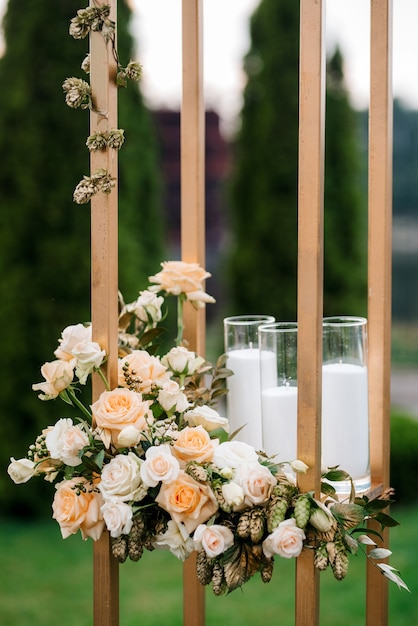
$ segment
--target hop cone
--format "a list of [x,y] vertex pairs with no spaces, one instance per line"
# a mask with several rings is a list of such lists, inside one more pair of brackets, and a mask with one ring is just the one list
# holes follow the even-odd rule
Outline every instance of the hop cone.
[[246,511],[241,514],[237,524],[237,532],[238,536],[244,539],[249,537],[251,532],[251,526],[250,528],[251,520],[250,511]]
[[348,570],[349,560],[346,549],[340,542],[335,545],[335,558],[332,564],[331,564],[334,576],[338,580],[342,580],[346,575]]
[[261,578],[264,583],[267,583],[271,581],[273,573],[273,569],[274,563],[273,559],[265,559],[262,564],[260,572]]
[[256,544],[260,542],[264,534],[265,521],[265,517],[264,512],[260,509],[252,509],[250,513],[249,525],[251,541]]
[[204,550],[200,550],[197,555],[196,562],[196,571],[197,577],[199,581],[202,585],[207,585],[211,582],[212,578],[213,570],[213,564],[210,563]]
[[126,559],[128,555],[128,542],[125,536],[122,535],[116,538],[112,538],[112,553],[114,557],[118,562],[123,563]]
[[321,571],[325,570],[328,566],[329,561],[327,549],[325,544],[321,544],[320,546],[315,549],[314,560],[314,564],[317,569]]
[[132,527],[130,532],[129,537],[135,541],[139,540],[143,534],[145,530],[145,523],[143,518],[139,515],[133,518],[133,520]]
[[143,553],[143,546],[140,542],[140,540],[132,539],[134,538],[130,537],[128,539],[128,553],[130,560],[134,561],[138,561],[141,557]]
[[273,532],[273,531],[285,518],[288,506],[287,500],[280,498],[272,498],[269,504],[267,511],[267,528],[269,533]]
[[310,512],[311,506],[308,497],[304,496],[300,496],[297,500],[294,509],[294,514],[297,526],[302,529],[305,528],[310,516]]
[[224,572],[223,568],[219,563],[215,563],[213,568],[212,581],[213,590],[214,594],[218,596],[222,594],[225,590],[225,586]]
[[209,475],[206,469],[202,466],[196,463],[189,463],[186,468],[186,473],[188,474],[198,482],[203,483],[207,482],[209,478]]

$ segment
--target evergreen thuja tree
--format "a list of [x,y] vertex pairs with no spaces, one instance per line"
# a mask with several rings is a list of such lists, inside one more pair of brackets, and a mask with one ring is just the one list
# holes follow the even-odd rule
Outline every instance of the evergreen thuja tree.
[[[228,271],[231,314],[270,313],[280,320],[295,320],[297,313],[297,217],[299,4],[291,0],[262,0],[250,21],[251,48],[244,62],[247,76],[240,126],[234,146],[234,167],[230,191],[232,243],[228,261]],[[365,280],[364,204],[361,191],[360,168],[361,159],[357,146],[356,114],[351,108],[343,83],[341,56],[337,52],[329,66],[327,91],[324,219],[326,236],[324,280],[324,311],[325,315],[364,314],[366,297]]]
[[[81,7],[77,1],[27,0],[23,12],[20,0],[9,0],[4,22],[5,54],[0,60],[0,86],[3,95],[0,101],[0,151],[3,157],[0,172],[0,236],[1,240],[0,323],[2,331],[0,414],[0,462],[3,467],[7,466],[10,455],[25,455],[28,440],[51,422],[54,402],[41,402],[31,388],[32,383],[41,381],[40,367],[44,361],[52,360],[58,337],[66,325],[90,320],[90,205],[78,205],[73,202],[73,190],[84,175],[89,175],[89,154],[85,144],[89,131],[89,111],[70,109],[65,103],[62,85],[66,78],[73,76],[89,80],[80,67],[87,51],[88,39],[74,40],[69,34],[70,21]],[[159,181],[155,144],[149,116],[136,84],[131,83],[119,92],[119,127],[124,128],[126,141],[120,152],[120,261],[119,265],[120,285],[128,300],[135,298],[147,275],[155,272],[162,255],[162,229],[159,208]],[[37,486],[17,490],[3,471],[0,478],[3,511],[33,511],[38,499]],[[119,1],[118,48],[121,63],[126,65],[132,56],[133,41],[128,31],[129,9],[125,2]]]

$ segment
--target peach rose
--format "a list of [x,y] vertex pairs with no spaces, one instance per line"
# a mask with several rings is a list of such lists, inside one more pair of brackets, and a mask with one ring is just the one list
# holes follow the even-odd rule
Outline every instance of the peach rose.
[[48,400],[56,398],[60,393],[60,392],[69,387],[73,379],[74,373],[73,369],[75,365],[75,360],[67,361],[57,360],[44,363],[41,369],[41,373],[45,380],[45,382],[34,384],[32,386],[33,391],[40,391],[44,393],[39,394],[39,398],[43,400]]
[[304,531],[296,526],[296,522],[293,518],[282,521],[276,528],[264,541],[262,545],[264,554],[267,558],[271,558],[275,554],[277,554],[284,558],[293,558],[299,556],[302,550],[305,537]]
[[102,533],[104,526],[104,520],[100,509],[103,504],[103,500],[102,496],[95,486],[84,478],[80,477],[64,481],[57,485],[55,494],[52,506],[53,510],[53,518],[59,523],[61,530],[61,534],[64,539],[80,530],[84,540],[90,537],[94,540],[98,540]]
[[161,263],[162,269],[158,274],[149,277],[150,282],[157,283],[151,290],[165,291],[169,294],[176,295],[185,294],[187,299],[197,308],[204,306],[206,302],[210,303],[215,302],[213,297],[205,293],[203,286],[203,281],[212,275],[207,272],[197,263],[188,263],[180,261],[169,261]]
[[143,393],[150,393],[152,386],[160,387],[171,378],[171,374],[161,362],[159,358],[151,355],[146,350],[133,350],[132,352],[119,360],[118,365],[118,382],[119,386],[124,387],[130,386],[126,379],[127,375],[135,379],[137,390]]
[[99,430],[102,439],[107,447],[112,443],[119,448],[118,437],[120,432],[129,425],[133,426],[139,431],[147,430],[147,426],[153,419],[149,406],[151,402],[142,400],[142,394],[123,388],[117,388],[111,391],[104,391],[96,402],[91,407],[94,422]]
[[188,533],[193,532],[199,524],[206,522],[216,511],[218,507],[216,500],[211,490],[208,486],[199,483],[183,471],[181,471],[177,479],[171,482],[162,485],[158,495],[155,499],[158,504],[171,515],[172,519],[179,524],[183,523]]
[[220,442],[216,439],[212,440],[206,430],[201,426],[187,427],[180,431],[172,447],[173,454],[179,461],[183,468],[187,462],[194,461],[201,463],[212,460],[214,449]]

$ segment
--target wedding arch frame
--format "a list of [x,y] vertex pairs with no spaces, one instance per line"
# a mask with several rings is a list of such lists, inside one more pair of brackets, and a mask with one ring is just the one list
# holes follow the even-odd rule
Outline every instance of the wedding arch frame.
[[[322,325],[323,287],[323,215],[325,100],[325,0],[300,0],[299,155],[298,214],[298,316],[299,330],[298,353],[298,456],[314,469],[299,478],[301,489],[319,491],[320,481]],[[371,15],[369,140],[368,159],[368,286],[369,354],[369,391],[372,489],[375,496],[389,487],[389,443],[391,311],[392,150],[392,93],[391,88],[392,0],[370,0]],[[183,49],[181,127],[181,260],[205,265],[204,196],[204,113],[202,45],[203,27],[203,0],[182,0],[182,41]],[[91,201],[91,303],[94,340],[100,343],[109,355],[105,373],[112,387],[117,385],[118,198],[117,185],[110,194],[96,194]],[[116,65],[111,51],[99,33],[90,34],[91,83],[96,109],[90,113],[91,134],[117,128],[117,89],[115,85]],[[105,533],[94,546],[94,626],[117,626],[119,622],[119,566],[111,554],[109,534]],[[319,574],[313,565],[313,551],[304,551],[297,560],[296,577],[295,626],[314,626],[319,624]],[[388,623],[388,580],[367,562],[366,624],[384,626]],[[204,589],[196,579],[194,555],[184,564],[184,626],[204,626]],[[187,339],[191,348],[203,356],[205,349],[205,320],[203,311],[196,312],[192,307],[185,310]],[[91,151],[91,170],[106,169],[117,181],[117,152],[108,151]],[[97,375],[93,381],[93,402],[103,390],[101,380]],[[107,0],[112,18],[116,21],[117,0]]]

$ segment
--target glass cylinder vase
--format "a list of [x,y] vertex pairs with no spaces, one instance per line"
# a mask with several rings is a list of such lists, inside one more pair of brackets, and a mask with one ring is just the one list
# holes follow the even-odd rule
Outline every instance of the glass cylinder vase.
[[289,322],[279,322],[259,327],[261,401],[263,444],[263,449],[268,456],[274,456],[276,462],[293,462],[297,456],[297,323]]
[[231,434],[240,429],[237,439],[251,445],[257,450],[262,450],[261,404],[260,393],[260,354],[258,344],[258,326],[274,321],[274,317],[269,315],[244,315],[224,318],[224,333],[225,351],[227,355],[227,366],[234,374],[227,379],[228,392],[227,397],[227,413]]
[[[322,410],[322,464],[324,469],[338,465],[340,469],[347,471],[352,477],[356,493],[365,493],[370,487],[369,442],[368,381],[367,358],[367,321],[364,317],[324,317],[323,324]],[[349,481],[333,482],[338,494],[349,494],[351,485]]]

